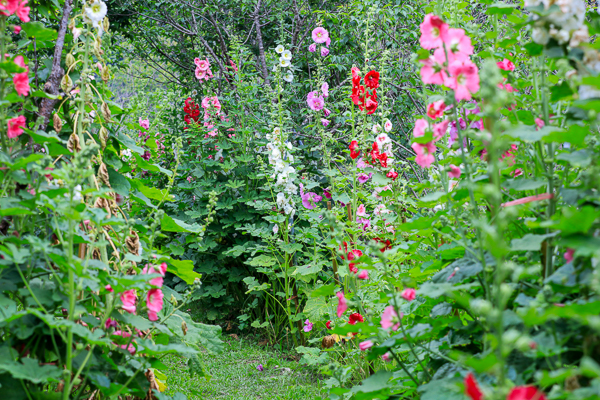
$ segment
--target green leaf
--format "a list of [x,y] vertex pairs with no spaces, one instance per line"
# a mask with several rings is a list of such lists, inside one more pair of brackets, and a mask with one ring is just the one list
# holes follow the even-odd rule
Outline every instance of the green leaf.
[[178,219],[173,218],[166,214],[165,214],[161,222],[161,226],[163,231],[172,232],[188,232],[199,233],[201,230],[201,226],[195,223],[191,225],[184,222]]
[[551,87],[551,101],[553,102],[570,97],[573,93],[568,82],[564,81],[559,85],[555,85]]
[[167,189],[160,189],[153,187],[148,187],[143,184],[139,179],[129,179],[130,186],[136,189],[149,199],[160,201],[174,201],[173,196],[169,195]]
[[518,179],[508,180],[504,182],[504,186],[508,189],[512,189],[518,191],[534,190],[544,186],[548,183],[543,180],[537,180],[529,179],[523,178],[525,179]]
[[321,320],[323,316],[328,310],[328,306],[325,297],[311,297],[307,301],[303,311],[310,320],[314,322]]
[[316,297],[323,296],[328,297],[333,296],[335,288],[336,288],[336,284],[332,283],[334,284],[325,285],[321,286],[310,292],[310,297]]
[[20,73],[25,72],[26,70],[18,65],[14,62],[9,60],[9,61],[0,62],[0,68],[9,74]]
[[517,127],[505,132],[505,135],[516,138],[526,142],[535,142],[540,140],[546,136],[553,132],[560,132],[564,131],[562,128],[550,126],[546,126],[538,130],[537,131],[536,126],[531,126],[521,125]]
[[183,280],[188,284],[193,284],[196,278],[201,279],[202,275],[194,271],[194,263],[190,260],[180,260],[172,259],[166,261],[169,267],[168,271],[174,274]]
[[578,150],[571,153],[561,153],[556,156],[556,160],[561,160],[569,162],[572,165],[576,167],[581,167],[583,168],[588,166],[591,162],[591,152],[585,149],[581,149],[583,150]]
[[56,31],[52,29],[46,28],[44,24],[38,21],[31,22],[25,23],[21,25],[23,29],[29,37],[33,37],[38,40],[45,41],[52,41],[56,40],[58,35]]
[[[363,380],[359,386],[353,386],[352,391],[356,395],[352,398],[359,399],[372,399],[375,392],[388,391],[388,382],[392,376],[392,372],[383,370],[380,370],[371,376]],[[360,393],[369,393],[369,396],[361,396]]]
[[548,142],[563,143],[567,142],[577,146],[581,146],[585,144],[585,139],[590,132],[589,128],[587,127],[576,125],[572,124],[574,125],[570,125],[567,131],[559,131],[553,132],[543,138],[543,142]]
[[507,15],[512,14],[512,13],[518,5],[514,4],[495,3],[487,8],[487,12],[492,15]]
[[107,168],[108,173],[109,177],[109,181],[113,190],[117,193],[123,196],[129,196],[130,185],[129,181],[122,175],[118,172],[111,168]]
[[541,234],[527,234],[521,238],[511,240],[511,251],[540,251],[542,242],[549,238],[556,236],[559,232],[552,232],[554,233],[539,235]]
[[137,154],[133,154],[137,162],[137,165],[141,168],[149,171],[156,172],[161,172],[168,176],[172,176],[173,172],[162,167],[156,164],[152,164],[148,162],[143,159]]
[[29,381],[37,384],[51,382],[58,382],[62,375],[62,370],[56,366],[52,365],[40,365],[38,361],[35,359],[27,357],[21,358],[20,362],[14,360],[15,357],[11,356],[10,352],[7,347],[0,348],[0,371],[9,373],[14,378]]

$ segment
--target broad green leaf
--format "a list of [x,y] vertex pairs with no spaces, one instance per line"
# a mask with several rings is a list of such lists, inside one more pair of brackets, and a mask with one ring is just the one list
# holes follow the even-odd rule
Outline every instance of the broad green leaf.
[[46,28],[44,24],[38,21],[33,21],[35,22],[30,22],[22,24],[22,27],[29,37],[33,37],[38,40],[45,41],[53,41],[57,39],[57,32],[52,29]]
[[161,226],[163,231],[172,232],[188,232],[199,233],[201,230],[201,226],[197,224],[193,224],[191,225],[184,222],[178,219],[173,218],[166,214],[165,214],[161,222]]
[[168,265],[168,271],[174,274],[183,280],[188,284],[193,284],[196,278],[201,279],[202,275],[194,271],[194,263],[190,260],[181,260],[171,259],[166,261]]
[[540,251],[542,242],[557,235],[558,232],[547,234],[527,234],[521,238],[511,240],[511,251]]

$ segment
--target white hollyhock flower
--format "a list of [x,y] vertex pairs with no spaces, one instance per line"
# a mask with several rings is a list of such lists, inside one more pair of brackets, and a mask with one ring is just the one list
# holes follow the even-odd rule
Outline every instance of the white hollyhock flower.
[[279,226],[278,225],[274,225],[273,229],[273,233],[276,234],[277,234],[279,230]]
[[537,27],[533,29],[532,34],[532,38],[534,42],[543,45],[547,44],[550,38],[548,31],[544,28]]
[[378,124],[374,124],[372,128],[372,132],[375,134],[378,134],[382,129],[380,125]]
[[387,119],[384,124],[384,130],[389,133],[392,129],[393,126],[392,125],[391,121],[388,119]]
[[292,58],[292,53],[288,50],[286,50],[281,53],[281,57],[287,60],[291,60]]
[[280,67],[289,67],[291,65],[290,61],[282,57],[280,57],[279,64]]
[[282,54],[285,50],[284,46],[282,45],[278,45],[275,50],[277,53]]
[[290,72],[288,72],[283,78],[286,82],[291,83],[293,81],[294,77],[292,73]]
[[102,32],[102,22],[105,17],[107,13],[107,8],[106,4],[102,1],[97,0],[88,7],[85,7],[85,12],[87,17],[91,20],[93,27],[99,29],[100,32]]

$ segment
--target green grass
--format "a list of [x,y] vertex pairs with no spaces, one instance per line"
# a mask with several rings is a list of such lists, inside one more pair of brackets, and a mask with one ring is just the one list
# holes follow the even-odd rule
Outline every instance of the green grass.
[[[191,379],[187,372],[186,359],[180,356],[173,355],[163,360],[168,369],[162,372],[168,376],[166,394],[172,395],[177,392],[183,393],[191,400],[227,399],[236,400],[262,399],[267,400],[287,400],[300,399],[305,400],[320,399],[320,383],[314,372],[307,369],[284,353],[274,351],[258,345],[252,339],[246,338],[235,340],[227,338],[225,345],[225,351],[219,355],[204,354],[200,356],[208,374],[212,375],[210,380],[195,377]],[[264,371],[256,370],[259,364],[263,365]]]

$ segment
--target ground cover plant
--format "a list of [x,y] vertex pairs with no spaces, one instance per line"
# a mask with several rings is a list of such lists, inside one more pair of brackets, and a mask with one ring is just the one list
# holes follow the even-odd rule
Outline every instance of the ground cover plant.
[[[141,1],[35,2],[8,0],[0,3],[0,159],[0,263],[1,391],[10,399],[93,399],[272,398],[501,400],[590,399],[600,398],[599,229],[599,142],[600,54],[594,37],[600,27],[598,8],[581,0],[528,0],[524,3],[459,0],[347,2],[279,1]],[[259,335],[261,349],[248,345],[246,335]],[[222,327],[230,337],[222,342]]]

